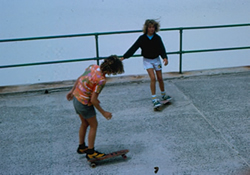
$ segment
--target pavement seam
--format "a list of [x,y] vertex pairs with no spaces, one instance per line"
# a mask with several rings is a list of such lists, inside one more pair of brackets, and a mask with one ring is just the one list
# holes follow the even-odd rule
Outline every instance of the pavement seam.
[[193,100],[191,100],[179,89],[175,83],[173,83],[173,84],[179,92],[183,94],[184,97],[190,101],[190,103],[188,103],[194,107],[194,108],[202,117],[215,131],[219,133],[219,134],[229,147],[230,149],[234,151],[247,166],[250,167],[250,163],[246,162],[248,161],[244,159],[239,152],[239,151],[236,150],[234,145],[229,142],[223,135],[221,131],[214,126],[207,118],[194,104],[192,101]]
[[233,150],[242,160],[242,161],[248,165],[249,168],[250,166],[250,164],[243,158],[239,152],[239,151],[236,150],[234,145],[229,142],[223,135],[223,133],[212,124],[200,110],[192,103],[192,105],[194,108],[202,117],[215,131],[219,133],[223,140],[224,140],[231,150]]

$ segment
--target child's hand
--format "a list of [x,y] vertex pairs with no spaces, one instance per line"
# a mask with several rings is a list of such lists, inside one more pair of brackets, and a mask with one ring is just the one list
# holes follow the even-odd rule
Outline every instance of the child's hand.
[[103,114],[104,117],[108,120],[110,120],[112,117],[112,113],[105,111]]
[[164,66],[168,65],[168,59],[166,58],[163,59],[164,65]]
[[74,93],[70,92],[66,95],[66,97],[68,101],[72,100],[74,95],[72,94]]

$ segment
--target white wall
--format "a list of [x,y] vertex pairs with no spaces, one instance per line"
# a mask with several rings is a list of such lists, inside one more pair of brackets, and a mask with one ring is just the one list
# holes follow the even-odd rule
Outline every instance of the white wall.
[[[146,18],[158,19],[161,24],[161,28],[194,26],[199,26],[250,23],[250,0],[152,0],[53,0],[55,1],[47,0],[0,0],[0,39],[57,35],[87,33],[132,30],[140,30]],[[4,43],[0,43],[0,65],[4,65],[24,63],[49,61],[74,58],[95,57],[95,44],[93,36],[92,37],[72,38],[54,40],[46,40]],[[26,84],[75,79],[82,73],[88,64],[97,63],[94,61],[85,62],[15,68],[3,69],[0,70],[0,86],[9,85]],[[250,46],[250,27],[238,28],[210,30],[188,31],[184,31],[183,37],[184,41],[183,46],[183,50],[225,47]],[[183,70],[191,70],[250,65],[250,50],[242,50],[240,51],[233,51],[206,53],[186,54],[183,57]],[[99,38],[100,50],[100,56],[107,56],[113,54],[122,55],[131,45],[141,33],[136,34],[130,34],[107,36],[102,36]],[[178,32],[159,32],[165,44],[167,51],[177,51],[179,47],[179,36]],[[124,62],[125,68],[125,75],[138,74],[142,74],[146,73],[143,67],[141,58],[132,58]],[[163,68],[163,72],[176,71],[177,73],[179,66],[178,55],[169,55],[169,65]]]

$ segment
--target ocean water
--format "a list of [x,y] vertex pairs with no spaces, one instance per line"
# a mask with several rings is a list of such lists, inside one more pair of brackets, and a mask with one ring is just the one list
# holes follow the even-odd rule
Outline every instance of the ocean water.
[[[164,0],[157,0],[153,1],[145,0],[93,0],[89,1],[85,0],[75,0],[71,1],[65,0],[56,1],[42,0],[25,0],[21,1],[17,0],[0,0],[0,39],[44,36],[115,31],[136,30],[142,29],[143,24],[146,19],[155,19],[160,21],[161,28],[165,28],[195,26],[202,26],[231,24],[250,23],[250,1],[246,0]],[[72,38],[16,42],[0,43],[0,65],[5,65],[38,62],[95,57],[96,55],[94,37],[81,37],[77,38]],[[0,86],[27,84],[68,80],[76,79],[80,75],[89,64],[96,64],[96,61],[81,62],[47,65],[0,69]],[[250,27],[235,28],[194,30],[183,31],[183,50],[190,50],[231,47],[250,46]],[[237,51],[230,51],[184,54],[183,57],[183,71],[231,67],[250,65],[250,50],[241,50]],[[101,36],[99,38],[99,55],[102,57],[108,56],[112,54],[123,55],[126,51],[142,33],[136,33],[134,34],[128,34]],[[179,51],[179,35],[178,31],[158,32],[161,36],[166,48],[167,52]],[[125,71],[124,75],[130,75],[147,74],[143,67],[141,57],[127,59],[124,61]],[[163,72],[179,72],[179,55],[169,55],[169,65],[163,68]],[[136,54],[140,53],[139,49]]]

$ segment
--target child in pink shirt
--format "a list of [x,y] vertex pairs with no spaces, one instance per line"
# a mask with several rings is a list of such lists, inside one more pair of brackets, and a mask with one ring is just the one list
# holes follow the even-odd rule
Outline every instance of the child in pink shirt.
[[[94,149],[94,145],[98,123],[96,117],[96,113],[95,108],[108,120],[112,119],[112,114],[109,112],[104,110],[100,105],[100,101],[98,100],[98,96],[101,92],[106,83],[106,79],[105,75],[116,74],[120,74],[124,72],[123,65],[121,61],[119,60],[117,56],[113,55],[104,60],[104,61],[100,66],[96,65],[90,65],[80,77],[78,78],[73,87],[67,95],[66,97],[69,101],[73,99],[74,107],[82,122],[79,131],[79,146],[77,150],[79,154],[87,153],[86,157],[87,159],[100,158],[106,155],[95,150]],[[88,138],[88,148],[85,144],[85,138],[86,132],[88,127],[90,127]]]

